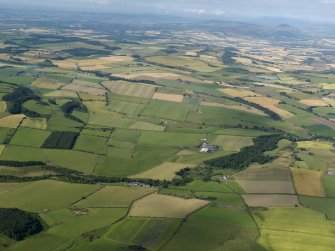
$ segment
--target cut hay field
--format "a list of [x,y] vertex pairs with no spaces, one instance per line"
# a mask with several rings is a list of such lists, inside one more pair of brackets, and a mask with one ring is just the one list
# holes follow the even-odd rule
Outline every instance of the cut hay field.
[[93,208],[116,208],[123,207],[127,208],[133,201],[151,193],[157,190],[154,188],[139,188],[115,186],[107,186],[97,191],[85,199],[83,199],[74,205],[78,207]]
[[282,195],[278,194],[264,195],[259,195],[254,194],[250,195],[242,195],[243,198],[246,204],[250,207],[294,207],[298,205],[299,205],[298,197],[295,195]]
[[277,194],[295,194],[295,192],[290,173],[288,166],[289,166],[290,160],[284,157],[280,157],[272,162],[264,165],[255,164],[249,167],[245,170],[235,175],[236,180],[247,193],[254,194],[270,193]]
[[183,218],[202,207],[206,206],[209,203],[206,201],[195,199],[189,199],[187,200],[175,197],[157,194],[152,194],[141,199],[137,201],[133,204],[129,213],[130,216],[145,217],[175,218]]
[[184,168],[188,167],[192,167],[192,165],[187,164],[173,163],[169,163],[167,162],[160,165],[142,173],[132,176],[132,178],[147,178],[157,180],[155,179],[162,180],[169,180],[171,181],[175,176],[176,178],[176,172],[177,172]]
[[243,98],[248,97],[252,97],[261,96],[261,95],[254,92],[246,89],[228,88],[223,88],[218,90],[230,96],[235,97],[239,97]]
[[315,107],[323,107],[328,106],[328,102],[327,104],[324,100],[318,99],[303,99],[299,101],[301,103],[308,106]]
[[0,101],[0,112],[5,112],[7,109],[7,103],[4,101]]
[[179,103],[183,102],[184,97],[183,96],[183,95],[172,94],[162,93],[158,93],[156,92],[152,97],[152,99],[162,100],[175,102],[179,102]]
[[26,117],[22,122],[21,126],[24,127],[39,129],[45,130],[46,128],[47,130],[47,119],[43,118],[34,118]]
[[124,74],[113,74],[113,76],[129,79],[144,79],[149,78],[160,79],[173,80],[177,80],[183,78],[183,76],[175,73],[163,72],[144,72],[140,73]]
[[249,112],[254,113],[260,115],[267,116],[262,111],[248,106],[240,105],[228,105],[219,103],[211,102],[201,101],[200,105],[201,104],[203,106],[216,107],[220,107],[230,109],[234,109]]
[[290,118],[294,116],[294,114],[290,112],[280,108],[274,105],[264,105],[262,106],[276,113],[283,118],[286,119]]
[[107,81],[102,83],[109,91],[115,94],[121,95],[138,97],[145,98],[151,98],[154,92],[156,87],[152,85],[146,84],[136,83],[132,83],[124,81]]
[[75,80],[70,84],[68,84],[62,87],[62,90],[66,90],[76,92],[85,93],[98,96],[104,96],[106,92],[105,88],[100,85],[85,81],[79,80]]
[[42,77],[40,78],[39,78],[32,83],[32,86],[35,87],[45,89],[58,89],[62,87],[66,83],[62,83],[53,79],[50,79]]
[[240,149],[244,147],[253,145],[253,138],[251,137],[236,136],[226,135],[219,135],[210,143],[216,145],[223,147],[223,150],[226,151],[232,152],[236,151],[240,151]]
[[325,192],[321,182],[321,179],[323,175],[323,172],[303,169],[297,168],[291,168],[291,172],[293,177],[295,188],[298,194],[301,195],[314,196],[319,197],[323,197],[325,196]]
[[274,208],[267,210],[256,210],[252,213],[255,219],[260,228],[261,236],[257,242],[265,248],[276,251],[287,250],[299,250],[312,251],[316,250],[325,251],[331,251],[335,245],[335,226],[333,222],[327,221],[324,215],[310,209],[302,208]]
[[333,149],[333,147],[331,143],[330,142],[314,141],[300,141],[298,142],[297,143],[297,147],[300,148],[304,148],[308,149],[312,148],[321,149]]
[[16,128],[20,125],[22,121],[26,116],[22,114],[17,114],[19,115],[11,115],[0,119],[0,127],[12,128]]
[[176,57],[168,56],[155,56],[153,57],[149,57],[145,58],[150,62],[154,62],[153,63],[171,66],[176,67],[182,67],[187,68],[191,70],[202,72],[212,72],[216,70],[216,68],[210,66],[206,63],[200,60],[189,57],[184,57],[180,56]]

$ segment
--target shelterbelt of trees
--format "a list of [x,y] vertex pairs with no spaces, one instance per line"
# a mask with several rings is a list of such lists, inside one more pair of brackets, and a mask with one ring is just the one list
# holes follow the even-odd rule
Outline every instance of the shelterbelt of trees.
[[0,233],[5,235],[10,238],[19,241],[24,239],[30,236],[38,233],[43,230],[43,226],[39,219],[35,216],[27,212],[14,208],[0,208]]

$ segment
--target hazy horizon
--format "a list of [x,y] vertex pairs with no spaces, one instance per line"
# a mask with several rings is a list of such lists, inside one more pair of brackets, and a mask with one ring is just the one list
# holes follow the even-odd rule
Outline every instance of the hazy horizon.
[[134,0],[62,0],[45,2],[41,0],[33,0],[28,3],[24,0],[11,0],[13,1],[0,0],[0,4],[6,7],[16,8],[20,9],[29,7],[32,8],[56,10],[104,12],[130,14],[147,14],[172,15],[196,18],[219,19],[238,19],[242,20],[268,17],[281,18],[287,18],[297,20],[303,20],[315,22],[324,22],[335,23],[335,17],[332,12],[335,7],[335,0],[299,0],[295,1],[283,0],[256,0],[252,1],[240,0],[182,0],[172,0],[167,2],[162,0],[153,1],[149,0],[138,1]]

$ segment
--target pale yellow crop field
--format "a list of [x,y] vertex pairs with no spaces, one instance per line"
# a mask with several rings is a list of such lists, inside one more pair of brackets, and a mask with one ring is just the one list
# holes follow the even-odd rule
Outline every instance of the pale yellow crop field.
[[153,99],[169,101],[182,103],[180,102],[182,102],[184,97],[183,96],[183,95],[172,94],[160,93],[154,93],[153,97],[151,98]]
[[137,175],[132,176],[132,178],[146,178],[150,179],[167,180],[171,181],[175,176],[176,178],[176,172],[177,172],[184,168],[189,167],[193,167],[193,165],[176,163],[169,163],[167,162],[160,165],[142,173]]
[[242,97],[240,98],[249,97],[262,96],[252,91],[239,89],[233,88],[223,88],[218,90],[230,96],[237,97]]
[[121,95],[138,97],[147,98],[151,98],[156,88],[155,86],[147,84],[124,82],[126,81],[107,81],[102,83],[103,85],[113,93]]
[[164,195],[156,194],[152,194],[134,202],[131,209],[129,213],[130,216],[145,217],[151,217],[174,218],[183,218],[195,211],[207,205],[210,202],[206,201],[197,199],[185,199]]
[[61,82],[55,80],[42,77],[43,78],[39,78],[32,83],[32,86],[39,88],[50,89],[57,89],[65,85],[65,83],[61,83]]
[[300,100],[299,102],[308,106],[311,106],[316,107],[314,106],[321,107],[328,106],[328,105],[324,100],[318,99],[302,99],[304,100]]
[[22,114],[17,114],[19,115],[11,115],[0,119],[0,127],[13,128],[17,128],[20,124],[22,121],[26,116]]
[[323,175],[323,172],[297,168],[291,168],[291,172],[293,176],[294,183],[297,193],[301,195],[312,196],[323,197],[325,196],[325,192],[321,182],[321,179]]
[[297,147],[300,148],[308,148],[325,149],[333,149],[332,143],[323,141],[300,141],[297,143]]

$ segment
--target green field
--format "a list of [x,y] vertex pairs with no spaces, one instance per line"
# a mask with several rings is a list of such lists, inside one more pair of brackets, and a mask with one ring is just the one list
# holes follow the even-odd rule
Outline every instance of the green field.
[[255,219],[261,230],[261,236],[257,242],[267,249],[278,250],[331,250],[334,245],[334,232],[335,226],[332,221],[327,221],[323,214],[314,211],[309,209],[301,208],[289,208],[285,209],[277,208],[276,209],[264,210],[257,210],[253,212]]
[[106,208],[104,207],[113,208],[119,208],[123,207],[125,208],[129,207],[131,203],[135,200],[155,191],[155,188],[136,188],[128,187],[108,186],[96,192],[87,198],[82,200],[75,204],[75,206],[81,207],[85,207],[94,208],[99,207]]
[[[8,208],[9,207],[15,207],[30,211],[36,212],[51,211],[58,210],[68,206],[85,196],[99,189],[99,186],[95,185],[91,185],[71,184],[57,181],[45,180],[28,184],[19,188],[6,193],[0,195],[1,199],[0,206]],[[53,199],[49,199],[51,195]]]

